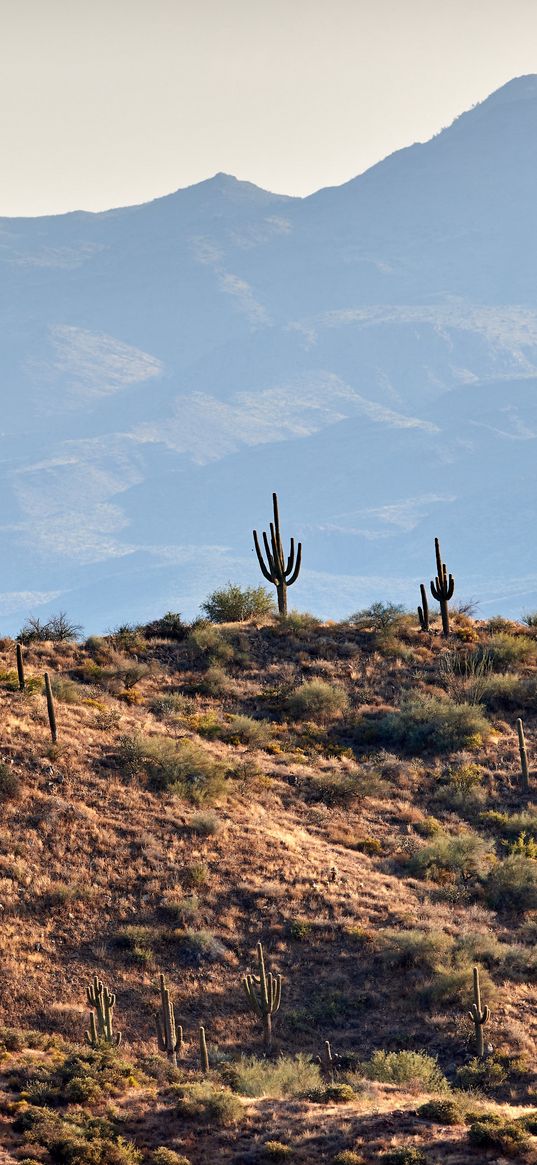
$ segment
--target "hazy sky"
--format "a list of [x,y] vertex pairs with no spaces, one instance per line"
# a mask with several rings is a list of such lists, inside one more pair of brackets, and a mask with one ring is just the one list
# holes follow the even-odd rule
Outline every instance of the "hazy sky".
[[78,208],[97,209],[142,201],[204,179],[221,169],[280,193],[306,194],[321,186],[342,183],[398,147],[426,138],[513,76],[537,71],[537,0],[0,0],[0,215],[34,215]]

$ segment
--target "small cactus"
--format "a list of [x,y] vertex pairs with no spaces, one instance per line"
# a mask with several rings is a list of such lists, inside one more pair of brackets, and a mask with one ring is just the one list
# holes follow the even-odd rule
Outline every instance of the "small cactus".
[[527,753],[523,722],[519,717],[516,722],[518,737],[521,768],[521,786],[524,793],[529,792],[529,770]]
[[205,1028],[200,1025],[199,1032],[199,1044],[200,1056],[201,1072],[205,1075],[209,1074],[210,1068],[206,1037]]
[[270,972],[266,974],[262,944],[258,942],[256,950],[259,972],[258,976],[247,974],[243,980],[243,986],[251,1009],[262,1019],[265,1051],[269,1053],[272,1049],[272,1016],[279,1010],[281,1002],[282,979],[281,975],[274,975]]
[[16,648],[16,655],[17,667],[19,690],[23,691],[25,688],[25,681],[24,664],[22,647],[20,643],[17,643]]
[[429,632],[429,612],[426,588],[424,584],[420,584],[421,603],[418,607],[418,615],[421,631],[425,632]]
[[481,1001],[479,975],[479,969],[477,966],[473,968],[473,987],[474,1001],[468,1014],[475,1027],[476,1053],[479,1058],[484,1058],[485,1054],[484,1036],[483,1029],[490,1017],[490,1010],[488,1006],[482,1008]]
[[335,1058],[333,1055],[330,1041],[326,1040],[323,1046],[323,1051],[320,1058],[321,1067],[325,1078],[332,1082],[334,1081],[335,1063]]
[[49,676],[47,671],[44,676],[45,684],[45,689],[47,705],[48,718],[52,741],[55,745],[57,741],[57,728],[55,710],[54,699]]
[[431,581],[430,586],[432,596],[439,602],[440,606],[442,622],[442,632],[444,637],[449,637],[450,630],[449,621],[449,609],[448,604],[454,593],[454,580],[451,574],[448,575],[446,565],[442,562],[439,542],[438,538],[435,538],[435,548],[437,571],[437,575],[435,580]]
[[287,616],[287,588],[297,580],[301,568],[302,546],[299,542],[295,553],[295,547],[294,538],[290,539],[290,552],[286,562],[283,548],[280,530],[278,502],[277,494],[273,492],[273,508],[274,518],[270,525],[270,543],[265,531],[262,535],[266,557],[265,563],[259,541],[257,531],[253,532],[254,544],[261,571],[264,577],[276,587],[279,614],[283,616]]
[[87,1001],[91,1009],[89,1029],[86,1033],[86,1041],[91,1047],[96,1048],[103,1043],[118,1047],[121,1040],[121,1033],[113,1034],[113,1011],[117,997],[107,989],[96,974],[87,990]]
[[176,1029],[174,1009],[163,974],[160,974],[160,986],[161,1002],[160,1009],[155,1016],[158,1047],[168,1058],[173,1065],[177,1067],[177,1056],[181,1053],[183,1042],[183,1030],[180,1024]]

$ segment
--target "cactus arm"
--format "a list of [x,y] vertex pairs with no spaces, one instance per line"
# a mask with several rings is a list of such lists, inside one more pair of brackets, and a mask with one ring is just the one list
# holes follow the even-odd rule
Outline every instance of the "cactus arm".
[[254,545],[260,568],[264,577],[270,582],[273,583],[272,574],[265,564],[258,537],[257,531],[253,530]]
[[287,585],[289,586],[293,584],[297,579],[300,572],[302,560],[302,545],[299,541],[297,548],[296,563],[293,571],[291,575],[287,580]]

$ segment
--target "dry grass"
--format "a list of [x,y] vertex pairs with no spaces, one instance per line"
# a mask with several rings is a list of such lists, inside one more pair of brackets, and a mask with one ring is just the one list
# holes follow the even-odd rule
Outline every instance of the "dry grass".
[[[57,675],[59,741],[51,746],[44,698],[38,684],[26,695],[0,679],[1,759],[17,777],[18,799],[3,801],[0,829],[0,1007],[7,1026],[82,1037],[85,1026],[84,987],[97,970],[117,992],[116,1021],[130,1055],[153,1055],[157,971],[166,973],[186,1035],[185,1070],[193,1072],[197,1063],[197,1027],[203,1021],[210,1045],[230,1055],[259,1053],[259,1030],[244,1004],[240,980],[262,938],[270,966],[284,974],[283,1007],[274,1027],[278,1051],[318,1055],[327,1037],[341,1056],[365,1062],[375,1051],[407,1048],[437,1056],[448,1077],[472,1050],[465,1006],[441,1003],[434,976],[452,973],[460,934],[472,934],[475,954],[495,980],[496,998],[488,1034],[510,1077],[492,1100],[528,1102],[530,1087],[522,1066],[511,1069],[506,1058],[522,1053],[531,1070],[537,1045],[532,917],[513,897],[497,910],[498,865],[517,836],[509,822],[531,823],[535,812],[520,793],[512,689],[505,711],[496,702],[478,752],[409,758],[360,740],[359,718],[388,715],[414,699],[442,701],[442,640],[421,636],[405,622],[400,633],[405,652],[380,653],[377,632],[334,625],[305,625],[292,620],[285,626],[205,630],[180,642],[133,635],[120,643],[30,645],[26,653],[27,676],[39,678],[46,669]],[[393,1128],[394,1141],[420,1139],[422,1124],[405,1115],[411,1101],[370,1084],[350,1111],[279,1101],[270,1137],[294,1144],[296,1161],[325,1160],[362,1140],[368,1162],[376,1144],[391,1147],[384,1111],[402,1111]],[[145,772],[128,775],[119,763],[121,739],[152,741],[156,756],[207,757],[219,775],[210,798],[218,828],[199,828],[179,785],[156,789]],[[236,1136],[178,1148],[197,1165],[215,1149],[223,1162],[267,1139],[267,1101],[248,1102]],[[319,680],[343,693],[338,716],[322,725],[288,719],[291,693],[303,684]],[[427,983],[386,956],[387,938],[417,932]],[[152,1106],[142,1093],[128,1100],[126,1127],[159,1146]],[[480,797],[437,796],[465,766],[477,765]],[[428,1143],[431,1160],[461,1160],[461,1130],[448,1130],[442,1153]],[[459,837],[477,837],[471,869],[452,859]],[[0,672],[9,677],[14,665],[14,644],[2,642]],[[537,738],[537,715],[524,712],[530,758]],[[506,953],[494,958],[494,941],[524,970],[505,980]],[[204,692],[203,677],[217,666],[227,681]],[[433,863],[414,857],[441,836]],[[525,681],[534,676],[531,652],[520,657]],[[492,635],[475,624],[479,645],[485,652]],[[104,671],[116,668],[113,680],[95,677],[94,662]],[[232,728],[216,735],[202,729],[211,722]],[[456,642],[448,651],[476,651]],[[484,954],[475,934],[488,936]]]

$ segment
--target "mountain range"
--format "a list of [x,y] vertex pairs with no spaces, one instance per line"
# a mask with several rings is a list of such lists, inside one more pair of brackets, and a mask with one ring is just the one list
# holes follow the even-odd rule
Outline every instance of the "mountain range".
[[427,142],[399,151],[346,184],[301,199],[276,195],[224,174],[146,204],[102,212],[0,220],[0,363],[3,379],[0,456],[3,503],[0,630],[15,632],[29,613],[43,617],[61,608],[92,632],[123,622],[147,620],[170,608],[192,617],[209,591],[231,579],[246,585],[260,580],[250,531],[268,525],[272,489],[278,489],[284,531],[304,541],[304,565],[291,604],[336,619],[381,598],[416,605],[419,582],[433,577],[435,534],[456,580],[456,598],[479,600],[481,613],[514,615],[537,607],[537,551],[530,520],[537,498],[537,75],[515,78]]

